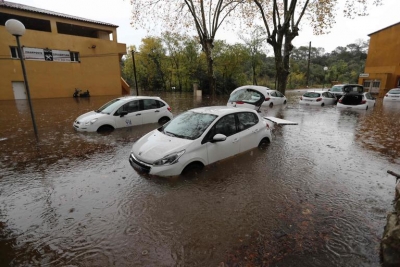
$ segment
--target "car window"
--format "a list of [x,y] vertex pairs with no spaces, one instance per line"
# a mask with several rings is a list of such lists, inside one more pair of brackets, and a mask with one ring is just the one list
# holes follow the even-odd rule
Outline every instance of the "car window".
[[118,109],[114,115],[119,115],[123,112],[131,113],[134,112],[140,111],[139,102],[139,100],[133,100],[135,101],[131,101],[125,104]]
[[270,95],[274,97],[277,97],[277,93],[275,92],[271,92]]
[[329,90],[332,92],[342,92],[342,90],[343,86],[334,86]]
[[335,98],[335,96],[329,92],[326,92],[326,97],[331,98]]
[[156,100],[158,107],[162,107],[166,105],[162,102],[157,100]]
[[281,92],[277,91],[275,92],[277,97],[284,97],[284,96]]
[[251,127],[255,125],[259,122],[258,116],[255,114],[251,112],[240,112],[242,113],[237,113],[239,124],[238,129],[239,127],[239,131],[242,131]]
[[400,94],[400,89],[392,89],[387,93],[394,94]]
[[265,98],[263,94],[257,91],[250,89],[243,89],[232,93],[228,101],[230,102],[234,102],[241,101],[248,103],[253,104],[257,103],[261,98],[263,99]]
[[221,118],[214,126],[214,130],[213,135],[218,134],[222,134],[228,137],[236,133],[236,125],[235,118],[234,114],[230,114]]
[[344,85],[343,91],[347,93],[351,92],[362,93],[364,92],[363,86],[357,85],[346,85],[345,87]]
[[157,101],[154,99],[144,99],[142,100],[143,102],[143,110],[156,109],[158,108]]
[[101,107],[97,110],[95,111],[99,113],[109,114],[120,105],[120,99],[115,99],[108,102]]
[[164,127],[161,128],[161,130],[164,134],[181,138],[193,140],[199,138],[209,126],[217,117],[217,115],[210,114],[204,113],[199,113],[191,111],[188,111],[176,117],[172,120]]
[[303,95],[304,97],[315,98],[320,97],[320,94],[315,92],[307,92]]

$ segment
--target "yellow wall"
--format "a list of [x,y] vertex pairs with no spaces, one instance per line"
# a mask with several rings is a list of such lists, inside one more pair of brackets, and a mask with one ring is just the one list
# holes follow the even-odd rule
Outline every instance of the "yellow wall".
[[[99,25],[39,14],[0,8],[0,12],[50,20],[52,32],[47,32],[28,30],[20,39],[21,45],[34,48],[47,48],[55,50],[68,50],[80,53],[80,62],[66,62],[44,61],[25,60],[26,68],[30,91],[32,98],[45,98],[72,97],[75,87],[84,90],[89,90],[92,96],[101,95],[121,95],[120,64],[121,55],[126,54],[126,45],[117,43],[116,27]],[[23,81],[23,75],[20,60],[11,58],[10,46],[17,46],[15,37],[9,34],[4,26],[0,26],[0,53],[1,57],[0,66],[0,100],[15,99],[12,87],[12,81]],[[56,22],[69,23],[98,29],[113,34],[113,41],[101,39],[68,35],[64,34],[58,34],[56,28]],[[10,54],[10,59],[3,59]],[[92,48],[93,44],[97,48]]]
[[370,35],[370,43],[364,73],[368,74],[369,76],[365,78],[359,78],[359,83],[363,83],[364,80],[381,80],[379,96],[384,96],[387,91],[395,87],[400,74],[400,22],[399,24],[394,25]]

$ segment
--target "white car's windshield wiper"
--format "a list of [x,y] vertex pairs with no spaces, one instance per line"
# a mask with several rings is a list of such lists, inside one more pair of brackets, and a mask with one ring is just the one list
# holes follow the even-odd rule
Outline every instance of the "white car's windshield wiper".
[[169,136],[176,137],[184,139],[191,139],[188,137],[183,135],[175,134],[170,132],[164,131],[165,134]]
[[169,136],[175,137],[176,135],[172,133],[167,131],[163,131],[163,133]]

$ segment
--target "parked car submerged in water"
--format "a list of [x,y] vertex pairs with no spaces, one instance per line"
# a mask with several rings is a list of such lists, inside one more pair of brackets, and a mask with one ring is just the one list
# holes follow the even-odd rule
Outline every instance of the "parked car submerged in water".
[[255,110],[251,110],[247,108],[238,108],[222,106],[214,106],[193,109],[185,112],[176,117],[168,123],[161,127],[148,133],[133,144],[129,159],[130,164],[134,169],[154,175],[163,176],[174,176],[193,168],[199,168],[246,151],[260,145],[271,141],[271,130],[267,121],[260,116]]
[[305,93],[300,97],[300,99],[299,104],[306,105],[319,106],[332,105],[336,104],[336,97],[332,94],[330,92],[324,91],[309,91]]
[[400,104],[400,88],[394,88],[390,90],[389,90],[387,94],[384,96],[383,101],[386,102],[399,102]]
[[275,105],[283,105],[287,103],[287,99],[283,94],[278,91],[274,90],[264,86],[246,85],[237,88],[233,90],[227,103],[227,106],[234,107],[243,107],[258,110],[262,107],[271,107],[271,108]]
[[339,108],[356,109],[362,109],[367,110],[370,108],[374,107],[376,101],[374,97],[368,92],[361,93],[353,92],[349,92],[342,96],[339,100],[337,104],[338,109]]
[[111,100],[97,110],[88,112],[80,116],[74,121],[73,126],[77,131],[86,132],[93,132],[110,131],[115,129],[150,123],[157,123],[164,124],[173,118],[170,106],[163,100],[159,97],[141,96],[129,96],[127,97],[122,97]]

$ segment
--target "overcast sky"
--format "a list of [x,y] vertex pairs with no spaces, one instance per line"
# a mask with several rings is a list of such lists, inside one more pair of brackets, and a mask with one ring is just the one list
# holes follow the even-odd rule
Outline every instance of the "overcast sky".
[[[384,6],[374,7],[369,9],[369,16],[365,17],[355,17],[353,20],[344,18],[342,12],[337,13],[336,23],[329,34],[318,36],[313,35],[312,30],[304,22],[301,26],[301,30],[299,36],[294,39],[293,43],[296,47],[303,46],[308,46],[310,41],[313,47],[324,47],[326,52],[330,52],[339,46],[346,46],[347,44],[354,43],[359,39],[368,40],[368,34],[397,23],[400,22],[399,8],[400,0],[383,0]],[[160,32],[152,32],[148,33],[144,30],[136,30],[130,26],[131,8],[129,0],[25,0],[11,0],[10,2],[18,3],[85,18],[114,24],[119,26],[117,30],[118,38],[118,43],[124,43],[128,46],[133,45],[139,46],[142,38],[148,35],[160,36]],[[240,42],[236,33],[232,31],[222,31],[217,33],[216,39],[225,40],[229,43]],[[338,0],[343,2],[346,0]]]

